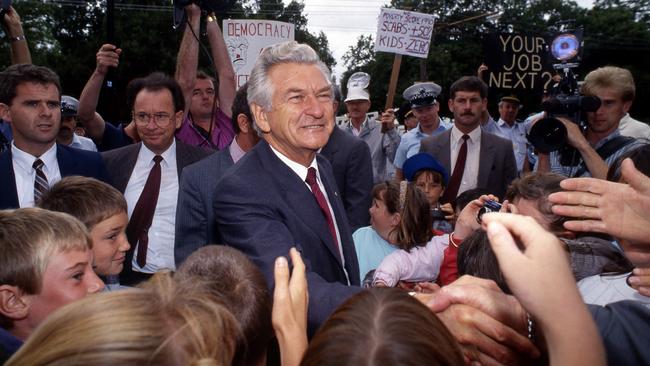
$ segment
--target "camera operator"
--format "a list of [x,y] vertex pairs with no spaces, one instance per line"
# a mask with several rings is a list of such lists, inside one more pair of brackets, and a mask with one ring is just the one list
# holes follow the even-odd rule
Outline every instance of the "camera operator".
[[594,73],[598,74],[601,71],[597,70],[587,75],[581,89],[582,93],[587,96],[598,96],[601,100],[601,106],[594,112],[586,112],[586,129],[583,133],[579,125],[564,117],[557,117],[567,129],[567,144],[575,148],[581,159],[580,164],[571,166],[562,165],[560,152],[556,151],[546,154],[540,153],[537,167],[537,171],[552,171],[570,177],[590,177],[606,179],[609,165],[625,152],[637,147],[642,143],[632,137],[621,136],[619,129],[619,124],[631,105],[631,99],[618,87],[614,86],[615,77],[610,76],[606,79],[611,83],[606,83],[603,77],[593,77]]
[[176,133],[176,138],[188,144],[218,150],[228,147],[234,136],[230,114],[236,91],[235,72],[220,28],[213,12],[207,16],[206,29],[215,70],[218,76],[218,81],[203,72],[198,71],[200,26],[201,16],[201,8],[196,4],[192,3],[185,6],[187,21],[177,58],[176,79],[181,86],[185,99],[185,117],[180,128]]
[[630,71],[626,69],[613,66],[605,66],[592,71],[586,75],[582,90],[584,94],[596,96],[601,99],[603,107],[596,112],[596,119],[610,119],[619,121],[619,133],[624,136],[628,136],[638,138],[650,139],[650,126],[634,119],[628,113],[632,105],[635,98],[635,85],[633,77]]

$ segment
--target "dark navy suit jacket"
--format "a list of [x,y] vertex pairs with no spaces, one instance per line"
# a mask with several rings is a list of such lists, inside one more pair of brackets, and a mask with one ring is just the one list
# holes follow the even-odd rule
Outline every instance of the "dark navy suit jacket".
[[372,202],[373,174],[370,150],[366,142],[335,126],[326,146],[321,150],[321,154],[327,158],[332,166],[335,179],[346,211],[350,226],[353,232],[360,227],[368,226],[370,218],[369,211]]
[[[62,177],[76,175],[90,177],[109,183],[110,183],[105,165],[99,153],[77,149],[62,145],[57,144],[56,154],[60,172]],[[16,187],[14,170],[13,169],[11,149],[0,154],[0,209],[18,208],[19,204]]]
[[[329,231],[327,222],[314,197],[304,181],[275,155],[266,141],[261,141],[224,175],[217,185],[214,195],[214,212],[224,243],[232,246],[247,254],[262,271],[271,289],[274,288],[274,262],[278,256],[288,257],[290,247],[296,247],[301,253],[306,265],[309,291],[308,330],[312,334],[335,308],[347,298],[360,290],[358,264],[350,229],[345,218],[345,211],[333,177],[331,165],[324,157],[317,155],[317,162],[321,179],[334,212],[340,234],[345,266],[341,262],[336,245]],[[350,287],[344,271],[349,275]]]
[[213,201],[213,193],[217,183],[227,169],[234,165],[229,148],[225,148],[208,157],[183,169],[180,181],[178,203],[176,212],[175,245],[174,251],[176,268],[193,252],[206,244],[223,244],[215,222],[212,205]]

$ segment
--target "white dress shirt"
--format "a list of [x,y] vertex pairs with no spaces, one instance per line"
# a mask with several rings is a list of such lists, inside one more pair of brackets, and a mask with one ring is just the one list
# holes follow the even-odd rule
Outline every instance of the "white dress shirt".
[[[469,138],[467,141],[467,155],[465,167],[459,188],[458,195],[470,189],[473,189],[477,187],[480,156],[481,133],[481,129],[478,125],[475,129],[468,134]],[[451,130],[450,152],[451,162],[450,166],[452,171],[450,175],[451,176],[457,160],[459,150],[463,142],[462,136],[465,135],[454,125]]]
[[44,165],[42,169],[47,179],[49,188],[61,179],[61,175],[56,155],[57,147],[55,143],[54,145],[39,157],[34,156],[17,148],[13,141],[11,145],[12,157],[12,162],[14,173],[19,206],[20,208],[27,207],[34,207],[34,184],[36,176],[36,172],[33,166],[34,161],[39,158],[43,161]]
[[97,148],[94,142],[89,138],[82,136],[77,135],[73,133],[73,136],[72,141],[68,146],[79,149],[83,150],[92,151],[97,151]]
[[522,172],[527,153],[528,146],[527,133],[530,128],[530,122],[525,122],[527,121],[513,123],[512,126],[500,118],[497,124],[497,129],[495,134],[509,140],[512,144],[517,166],[518,172]]
[[[175,140],[166,151],[162,153],[160,190],[151,226],[148,232],[148,240],[146,264],[142,269],[137,263],[137,255],[133,255],[132,267],[135,272],[154,273],[166,269],[175,270],[174,252],[175,222],[179,182],[177,170],[176,151]],[[130,219],[150,172],[154,164],[153,159],[155,154],[143,144],[141,148],[135,165],[124,193],[128,207],[128,214]],[[137,245],[134,252],[137,253]]]
[[[326,190],[321,180],[316,158],[314,158],[309,166],[315,168],[316,172],[317,183],[319,187],[326,199],[333,221],[336,233],[338,245],[337,246],[343,266],[344,271],[349,285],[350,284],[349,277],[345,268],[345,260],[342,249],[342,243],[337,221],[331,204]],[[271,149],[279,159],[289,167],[292,171],[296,173],[311,192],[311,187],[307,184],[306,180],[308,173],[308,168],[291,160],[270,145],[269,146]]]

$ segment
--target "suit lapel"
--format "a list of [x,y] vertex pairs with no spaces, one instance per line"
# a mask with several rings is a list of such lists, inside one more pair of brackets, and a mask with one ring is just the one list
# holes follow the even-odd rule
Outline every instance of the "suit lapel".
[[56,149],[57,160],[59,167],[60,172],[62,177],[73,175],[76,170],[75,168],[78,161],[70,157],[70,153],[63,145],[57,144]]
[[123,161],[123,168],[119,170],[120,173],[115,175],[115,186],[120,192],[124,193],[127,185],[136,163],[138,155],[142,145],[142,142],[138,143],[139,144],[129,146],[125,151],[124,156],[118,160]]
[[15,174],[13,169],[11,149],[0,155],[0,190],[2,193],[0,196],[0,208],[15,208],[19,207],[15,178]]
[[477,187],[486,187],[487,189],[487,184],[491,169],[493,165],[495,153],[494,152],[495,145],[492,140],[488,133],[481,131],[481,145],[479,154],[479,169],[477,179]]
[[269,175],[276,181],[277,185],[285,200],[305,226],[309,228],[318,236],[338,262],[343,267],[341,262],[339,253],[337,248],[331,237],[326,220],[315,199],[308,187],[291,169],[278,158],[265,141],[261,141],[258,145],[264,150],[259,156],[263,166],[267,169]]

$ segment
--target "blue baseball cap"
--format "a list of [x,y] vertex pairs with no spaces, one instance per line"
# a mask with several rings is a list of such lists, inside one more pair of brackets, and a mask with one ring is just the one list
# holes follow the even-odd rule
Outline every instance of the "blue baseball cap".
[[410,182],[414,181],[416,173],[422,170],[431,170],[441,174],[445,187],[448,182],[448,174],[445,168],[431,155],[427,153],[419,153],[412,156],[405,161],[403,165],[403,173],[405,178]]

